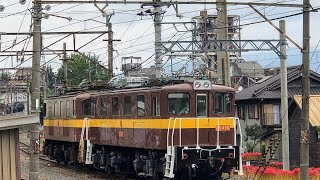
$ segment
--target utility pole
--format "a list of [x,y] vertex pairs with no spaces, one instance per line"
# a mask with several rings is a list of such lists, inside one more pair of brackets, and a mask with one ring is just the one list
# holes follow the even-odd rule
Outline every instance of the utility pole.
[[108,80],[110,80],[113,76],[113,37],[112,24],[109,20],[107,23],[108,29]]
[[281,76],[281,108],[282,128],[282,152],[283,166],[283,170],[288,170],[290,169],[289,154],[289,139],[288,118],[288,98],[287,83],[287,79],[286,52],[286,46],[287,46],[285,34],[286,34],[285,20],[280,20],[280,29],[283,33],[280,33],[280,39],[282,42],[280,47],[281,55],[282,53],[281,62],[281,72],[280,70]]
[[[217,40],[228,40],[228,30],[227,9],[226,0],[217,0],[217,24],[219,24],[216,31],[217,33]],[[218,75],[218,79],[222,78],[222,83],[222,84],[226,86],[231,86],[230,79],[230,63],[228,55],[228,53],[224,51],[217,51],[217,55]],[[220,82],[221,82],[221,81],[217,81]]]
[[67,70],[68,68],[67,63],[68,59],[67,58],[66,47],[66,43],[63,43],[63,70],[64,74],[63,83],[63,89],[66,90],[67,90],[68,83]]
[[[42,13],[41,0],[34,0],[33,11],[32,15],[33,17],[33,47],[32,70],[32,78],[31,101],[31,114],[39,117],[40,103],[40,71],[41,49],[41,23]],[[39,123],[31,126],[30,143],[30,155],[29,176],[30,180],[39,180]]]
[[161,0],[155,0],[155,3],[159,3],[155,5],[154,6],[154,19],[155,37],[155,58],[156,74],[156,78],[160,79],[162,72],[162,51],[161,38],[161,34],[162,24],[161,26],[162,19],[162,15]]
[[300,179],[304,180],[308,180],[309,156],[309,139],[310,135],[309,126],[309,105],[310,83],[310,29],[310,0],[304,0],[303,3],[303,58],[302,81],[302,112],[301,116],[302,120],[301,121],[300,152]]

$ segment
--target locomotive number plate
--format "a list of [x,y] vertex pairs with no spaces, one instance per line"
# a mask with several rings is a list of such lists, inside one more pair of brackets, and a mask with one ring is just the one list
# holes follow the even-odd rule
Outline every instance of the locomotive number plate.
[[220,126],[216,126],[216,130],[219,131],[230,131],[230,125],[218,125]]

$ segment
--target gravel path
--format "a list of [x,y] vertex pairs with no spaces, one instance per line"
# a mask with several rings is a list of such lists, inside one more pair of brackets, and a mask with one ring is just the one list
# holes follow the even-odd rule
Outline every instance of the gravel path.
[[[40,180],[79,180],[83,179],[98,180],[102,179],[109,180],[118,180],[122,178],[120,177],[115,177],[117,176],[111,178],[107,175],[103,173],[96,171],[91,171],[85,168],[78,168],[55,163],[49,162],[43,160],[39,160],[39,162]],[[21,173],[21,178],[27,180],[29,175],[29,155],[21,151],[20,151]],[[29,139],[26,132],[20,132],[20,142],[28,143],[29,145]]]

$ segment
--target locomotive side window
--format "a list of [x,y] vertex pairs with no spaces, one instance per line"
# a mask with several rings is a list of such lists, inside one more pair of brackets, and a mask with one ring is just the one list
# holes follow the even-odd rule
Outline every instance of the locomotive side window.
[[43,110],[42,108],[43,113],[43,117],[47,117],[47,103],[43,103]]
[[100,103],[100,115],[103,116],[107,116],[107,98],[101,98]]
[[52,110],[52,104],[53,103],[49,102],[48,111],[48,117],[51,118],[52,118],[52,113],[53,115]]
[[144,95],[138,95],[137,98],[137,106],[138,116],[145,116],[145,100]]
[[70,117],[70,102],[68,99],[66,102],[66,116],[69,117]]
[[59,110],[59,117],[62,117],[62,109],[63,103],[64,102],[60,101]]
[[152,112],[153,116],[160,116],[160,102],[159,97],[153,97],[152,102]]
[[188,93],[170,93],[168,96],[168,110],[169,114],[174,114],[178,115],[183,114],[189,114],[190,110],[190,97]]
[[90,99],[84,99],[82,102],[82,114],[85,115],[90,115]]
[[232,98],[231,94],[219,93],[215,93],[213,97],[214,97],[213,99],[215,104],[214,109],[214,113],[221,114],[230,114],[231,112]]
[[58,107],[56,106],[58,106],[57,102],[54,102],[54,117],[57,117],[58,115]]
[[91,116],[95,116],[96,108],[96,100],[93,98],[91,98],[90,101],[90,107],[91,113],[90,114]]
[[76,101],[74,99],[72,103],[73,110],[72,115],[75,116],[76,116]]
[[116,116],[119,115],[119,106],[118,97],[112,97],[112,115]]
[[131,114],[131,96],[127,96],[125,97],[124,98],[124,115],[126,116],[130,116]]

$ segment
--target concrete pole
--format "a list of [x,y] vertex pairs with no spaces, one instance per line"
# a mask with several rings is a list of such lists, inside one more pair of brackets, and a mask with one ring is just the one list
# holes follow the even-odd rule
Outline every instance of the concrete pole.
[[281,76],[281,108],[282,128],[282,152],[283,166],[283,170],[288,170],[290,169],[289,148],[289,137],[288,116],[288,99],[287,80],[287,76],[286,55],[286,47],[287,43],[286,42],[286,38],[284,35],[286,32],[285,24],[285,20],[280,20],[280,28],[283,33],[284,34],[280,33],[280,41],[284,41],[281,45],[280,50],[283,56],[282,58],[281,56],[281,72],[280,70]]
[[300,179],[306,180],[308,179],[309,157],[309,144],[310,138],[309,140],[310,135],[309,128],[309,105],[310,83],[310,29],[310,0],[304,0],[303,3],[304,7],[303,8],[303,58],[302,83],[302,113],[301,128],[300,145],[301,143],[300,150]]
[[[161,26],[162,18],[162,10],[161,5],[158,5],[154,6],[154,14],[155,12],[154,19],[155,37],[155,58],[156,74],[156,78],[160,78],[161,77],[162,69],[162,51],[161,38],[161,34],[162,24]],[[156,2],[161,2],[161,0],[156,0]]]
[[66,48],[66,43],[63,43],[63,70],[64,74],[63,83],[63,89],[66,90],[68,85],[68,79],[67,72],[68,66]]
[[108,80],[110,80],[113,76],[113,38],[112,23],[108,22]]
[[[218,4],[217,5],[218,12],[217,13],[217,24],[218,24],[216,32],[217,32],[217,40],[228,40],[228,28],[227,11],[226,0],[217,0]],[[228,55],[228,53],[224,51],[218,51],[217,54],[218,75],[218,79],[222,79],[222,84],[226,86],[231,86],[230,79],[230,63]],[[221,84],[221,81],[218,81],[219,84]]]
[[[40,104],[40,72],[41,50],[41,27],[42,9],[40,0],[34,0],[33,13],[32,12],[33,18],[33,48],[32,69],[31,102],[31,114],[39,116]],[[30,143],[30,155],[29,176],[30,180],[39,180],[39,123],[31,126]]]

